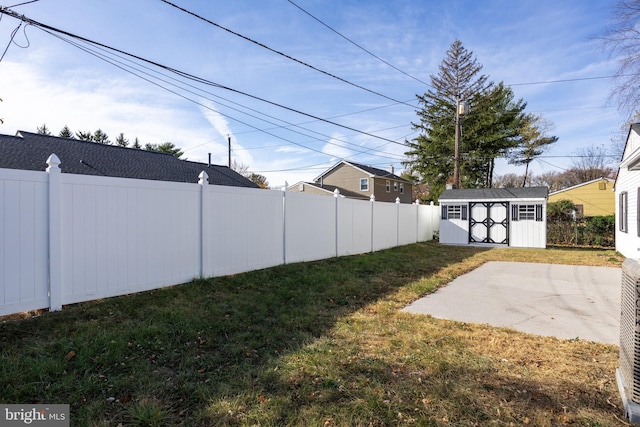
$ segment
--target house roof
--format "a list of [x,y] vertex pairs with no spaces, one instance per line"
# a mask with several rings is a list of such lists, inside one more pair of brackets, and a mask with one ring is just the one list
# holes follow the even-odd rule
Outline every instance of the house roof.
[[259,188],[258,185],[227,167],[178,159],[174,155],[80,140],[37,134],[18,130],[16,136],[0,135],[0,168],[44,171],[47,166],[46,161],[51,154],[55,153],[61,161],[61,169],[63,173],[181,182],[197,183],[201,172],[206,170],[211,184],[255,188]]
[[637,170],[640,162],[640,150],[636,149],[632,149],[631,145],[630,145],[632,134],[640,135],[640,123],[634,123],[629,126],[629,132],[628,132],[623,151],[622,157],[619,164],[618,170],[614,184],[614,189],[616,188],[621,169],[626,168],[629,170]]
[[288,187],[289,188],[294,188],[301,184],[308,185],[320,190],[333,194],[336,189],[339,189],[340,195],[351,198],[363,199],[364,200],[369,200],[369,197],[363,195],[363,194],[355,192],[339,187],[325,184],[321,185],[317,183],[305,182],[302,181]]
[[568,191],[587,185],[604,180],[608,182],[613,183],[614,181],[613,179],[604,177],[600,177],[602,178],[599,178],[582,183],[563,189],[549,193],[549,196],[561,193]]
[[477,200],[498,199],[502,200],[513,199],[521,199],[544,198],[548,196],[548,187],[523,187],[521,188],[501,188],[479,189],[452,189],[446,190],[440,195],[439,200]]
[[344,164],[358,169],[372,177],[379,177],[388,178],[400,181],[409,183],[409,181],[403,178],[388,171],[370,166],[360,164],[343,160],[342,160],[330,168],[314,179],[314,181],[319,181],[321,177],[322,177],[330,173],[339,166]]

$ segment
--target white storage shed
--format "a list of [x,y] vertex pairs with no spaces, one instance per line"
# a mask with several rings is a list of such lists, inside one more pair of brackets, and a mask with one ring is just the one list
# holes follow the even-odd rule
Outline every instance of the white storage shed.
[[548,193],[548,187],[526,187],[522,188],[474,189],[445,190],[439,198],[441,209],[440,234],[440,242],[444,244],[502,246],[541,248],[546,248],[546,209]]

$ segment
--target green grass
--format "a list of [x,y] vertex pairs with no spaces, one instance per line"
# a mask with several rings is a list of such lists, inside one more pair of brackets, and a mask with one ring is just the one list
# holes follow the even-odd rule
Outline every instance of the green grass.
[[618,355],[617,347],[582,341],[536,337],[509,330],[441,320],[399,312],[406,304],[489,260],[497,260],[619,266],[623,258],[611,251],[495,249],[444,246],[431,242],[364,255],[282,266],[233,276],[210,279],[144,293],[66,307],[62,312],[46,313],[27,319],[10,319],[0,323],[0,400],[4,403],[70,403],[72,425],[95,426],[118,425],[151,426],[172,425],[345,426],[432,425],[620,425],[622,411],[614,378]]

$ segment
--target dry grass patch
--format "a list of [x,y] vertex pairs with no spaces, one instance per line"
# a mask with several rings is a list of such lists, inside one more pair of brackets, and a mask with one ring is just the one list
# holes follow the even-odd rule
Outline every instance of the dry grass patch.
[[584,265],[620,266],[622,258],[613,251],[495,249],[443,246],[433,242],[403,247],[377,253],[273,268],[239,275],[205,280],[151,292],[72,306],[59,313],[45,313],[36,318],[6,320],[0,324],[0,395],[6,403],[41,402],[70,404],[73,425],[163,425],[314,426],[438,426],[533,425],[624,426],[614,374],[618,359],[618,347],[582,341],[539,337],[504,329],[440,320],[399,311],[406,304],[488,261],[551,262]]

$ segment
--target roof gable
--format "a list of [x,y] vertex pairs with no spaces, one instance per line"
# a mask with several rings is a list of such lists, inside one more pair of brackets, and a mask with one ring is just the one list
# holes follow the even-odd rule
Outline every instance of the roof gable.
[[610,183],[614,183],[614,179],[603,177],[595,179],[563,189],[559,190],[549,193],[549,196],[573,190],[582,187],[601,181],[606,181]]
[[204,170],[209,176],[209,184],[258,188],[258,186],[243,176],[225,166],[213,165],[178,159],[173,155],[68,138],[64,138],[19,131],[16,136],[0,135],[0,168],[34,170],[45,171],[47,158],[54,152],[61,160],[62,173],[67,173],[165,181],[197,183],[199,174]]
[[409,181],[403,178],[388,171],[370,166],[364,165],[358,163],[342,160],[328,169],[320,175],[313,180],[318,181],[325,176],[330,174],[334,172],[339,166],[343,165],[357,169],[370,177],[376,177],[387,178],[409,183]]

